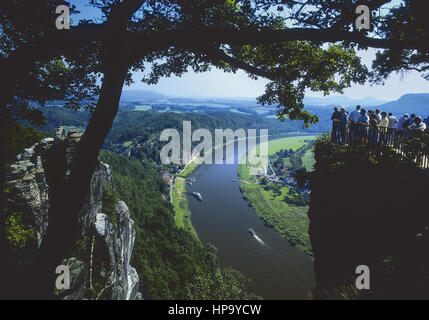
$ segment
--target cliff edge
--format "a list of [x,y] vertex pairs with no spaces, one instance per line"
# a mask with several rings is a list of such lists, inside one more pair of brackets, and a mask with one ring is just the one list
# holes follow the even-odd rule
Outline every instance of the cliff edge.
[[[112,188],[112,174],[108,165],[98,161],[85,203],[78,215],[79,227],[76,244],[70,251],[70,256],[64,257],[63,264],[70,267],[70,289],[56,292],[59,297],[65,299],[138,299],[142,295],[138,292],[139,278],[136,271],[130,264],[136,233],[127,205],[119,199],[106,197]],[[10,265],[31,264],[44,238],[48,225],[48,213],[50,198],[60,175],[69,175],[74,152],[82,133],[70,131],[67,135],[62,127],[56,129],[55,138],[47,138],[27,149],[17,157],[17,161],[10,164],[5,191],[7,200],[6,205],[6,237],[9,243],[8,252],[3,256]],[[106,208],[111,208],[108,213],[102,211]]]
[[[310,222],[309,233],[314,254],[314,263],[317,287],[315,291],[315,297],[321,299],[342,298],[349,299],[372,299],[429,298],[429,293],[429,215],[427,197],[427,191],[429,187],[429,170],[419,168],[410,161],[406,162],[393,148],[378,148],[363,146],[341,146],[333,144],[327,139],[322,138],[315,144],[315,170],[311,177],[312,192],[309,213]],[[368,266],[370,273],[370,290],[357,290],[355,283],[357,277],[356,268],[361,265]]]

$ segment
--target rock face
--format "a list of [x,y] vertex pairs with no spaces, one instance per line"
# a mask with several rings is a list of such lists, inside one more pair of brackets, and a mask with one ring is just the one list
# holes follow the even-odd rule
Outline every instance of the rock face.
[[[116,204],[116,222],[109,221],[107,215],[102,212],[104,187],[112,187],[112,175],[108,165],[98,162],[92,178],[86,201],[78,215],[79,227],[78,241],[72,251],[74,256],[65,257],[63,264],[69,265],[70,273],[70,289],[63,293],[57,293],[66,299],[84,299],[88,298],[119,299],[136,299],[142,297],[138,291],[139,283],[139,278],[136,271],[130,264],[136,234],[133,221],[130,217],[129,209],[123,201],[118,200]],[[27,149],[17,157],[17,162],[11,164],[6,184],[8,213],[17,217],[21,230],[27,230],[26,237],[15,244],[15,254],[10,255],[10,263],[31,263],[42,242],[48,226],[48,219],[49,199],[59,180],[65,176],[69,175],[75,149],[81,136],[79,132],[70,132],[66,135],[64,129],[60,127],[56,130],[55,138],[47,138]]]
[[[44,167],[43,165],[46,161],[47,152],[53,145],[54,139],[48,138],[30,148],[25,150],[23,154],[18,156],[18,161],[10,165],[10,170],[6,187],[8,194],[8,201],[24,215],[26,225],[31,227],[34,231],[34,237],[30,239],[27,248],[33,250],[26,250],[30,252],[40,247],[41,242],[47,228],[48,219],[49,197],[49,187],[46,181]],[[26,257],[26,259],[31,259],[31,257]]]
[[110,269],[114,270],[113,277],[117,284],[113,289],[112,298],[120,300],[127,300],[134,298],[138,295],[138,284],[139,278],[135,269],[131,267],[129,263],[131,258],[135,237],[134,221],[130,217],[130,212],[124,201],[118,201],[116,208],[116,213],[119,218],[117,227],[108,221],[107,217],[104,213],[97,214],[95,227],[99,236],[103,238],[108,249],[110,265]]

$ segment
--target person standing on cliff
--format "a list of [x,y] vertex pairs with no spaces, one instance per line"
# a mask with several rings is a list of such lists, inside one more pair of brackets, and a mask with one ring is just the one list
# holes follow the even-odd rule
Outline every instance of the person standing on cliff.
[[387,113],[383,111],[381,114],[382,118],[379,125],[379,142],[383,143],[383,144],[387,142],[387,133],[389,122],[389,120],[387,116]]
[[366,143],[367,141],[367,137],[369,118],[367,114],[365,109],[361,109],[360,116],[358,120],[358,124],[359,138],[361,143]]
[[339,142],[343,144],[346,144],[346,139],[347,133],[346,135],[347,130],[347,126],[349,122],[349,117],[345,108],[341,108],[341,116],[339,122],[340,141]]
[[382,116],[380,112],[380,110],[378,107],[375,111],[375,114],[377,119],[378,125],[382,120]]
[[341,116],[341,111],[340,113],[337,107],[334,107],[334,111],[331,117],[332,123],[332,138],[333,142],[338,142],[339,138],[339,123]]
[[414,130],[423,131],[427,128],[426,127],[425,123],[423,123],[422,118],[419,116],[418,116],[414,118],[414,123],[410,126],[409,127],[410,130]]
[[358,138],[358,128],[357,123],[359,119],[360,115],[361,106],[359,105],[357,105],[355,110],[354,111],[350,113],[350,141],[356,142]]
[[393,116],[392,112],[389,112],[388,119],[389,123],[388,124],[388,130],[387,128],[388,136],[388,143],[392,143],[394,142],[395,134],[395,127],[398,122],[398,119],[394,116]]
[[377,114],[373,112],[373,113],[370,114],[369,119],[369,130],[368,137],[369,143],[375,144],[377,143],[379,134],[378,129],[378,119]]

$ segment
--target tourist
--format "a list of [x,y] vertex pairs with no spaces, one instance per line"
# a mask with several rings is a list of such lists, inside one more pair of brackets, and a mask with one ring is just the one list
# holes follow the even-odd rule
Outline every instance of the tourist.
[[380,109],[377,108],[375,111],[375,114],[377,118],[377,122],[380,123],[382,119],[382,115],[380,113]]
[[[410,118],[409,118],[407,123],[405,124],[404,125],[405,129],[410,129],[410,127],[414,125],[416,117],[416,115],[415,114],[411,114]],[[412,133],[410,130],[406,130],[404,133],[405,136],[407,137],[411,137]]]
[[388,117],[388,121],[389,121],[388,126],[389,127],[387,128],[394,129],[396,124],[398,123],[398,119],[394,116],[393,116],[392,112],[389,112]]
[[366,115],[366,110],[362,108],[360,112],[361,115],[360,116],[357,123],[358,124],[359,138],[361,143],[365,143],[367,139],[368,126],[369,122],[369,118],[367,114]]
[[331,117],[332,122],[333,120],[332,127],[332,138],[333,142],[337,142],[339,138],[339,123],[341,116],[341,111],[340,113],[337,107],[334,107],[334,111]]
[[405,113],[399,120],[396,127],[398,129],[404,129],[408,127],[408,125],[407,127],[409,117],[408,113]]
[[389,122],[388,125],[387,133],[388,137],[387,136],[389,144],[394,142],[395,134],[395,127],[398,122],[398,119],[394,116],[393,116],[392,112],[389,112],[388,119]]
[[379,138],[380,142],[385,143],[387,140],[387,131],[389,124],[389,120],[387,116],[387,113],[383,111],[381,114],[382,118],[382,119],[379,124]]
[[376,144],[378,140],[378,118],[376,114],[377,113],[371,113],[371,114],[369,118],[369,123],[368,142],[371,143]]
[[343,108],[345,107],[341,108],[341,116],[339,122],[340,143],[345,144],[346,142],[346,136],[347,126],[349,122],[349,117],[347,112],[345,108]]
[[426,127],[425,123],[423,123],[422,118],[418,116],[417,115],[414,119],[414,123],[410,126],[409,127],[410,130],[416,130],[423,131],[427,128]]
[[351,123],[350,126],[350,140],[353,141],[357,141],[358,137],[358,130],[357,123],[359,119],[360,115],[361,106],[359,105],[357,105],[355,110],[350,113],[350,117],[349,118]]

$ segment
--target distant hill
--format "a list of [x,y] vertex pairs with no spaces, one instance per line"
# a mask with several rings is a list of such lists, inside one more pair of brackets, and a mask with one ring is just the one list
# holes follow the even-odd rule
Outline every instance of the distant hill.
[[155,91],[149,90],[123,90],[121,98],[122,101],[138,101],[146,99],[165,99],[168,97]]
[[123,90],[121,98],[121,102],[144,103],[164,104],[189,105],[202,105],[221,108],[230,107],[253,107],[257,106],[256,99],[248,98],[227,98],[205,97],[180,97],[163,94],[150,90],[140,90]]
[[[233,106],[238,107],[257,107],[258,105],[255,98],[228,98],[206,97],[179,97],[163,94],[150,90],[124,90],[120,101],[127,102],[152,103],[174,104],[203,105],[217,107]],[[320,107],[337,105],[338,106],[344,106],[353,107],[359,104],[366,107],[380,106],[388,101],[383,101],[370,97],[359,99],[355,99],[345,96],[333,96],[328,98],[306,97],[304,99],[304,104],[307,106],[313,106]]]
[[[355,99],[345,96],[332,96],[324,98],[312,97],[305,96],[304,101],[306,109],[319,115],[322,119],[329,118],[332,111],[332,106],[344,106],[351,110],[358,104],[367,109],[369,108],[374,109],[378,107],[384,111],[388,112],[392,112],[397,116],[404,113],[415,113],[424,116],[429,115],[429,93],[425,94],[407,94],[401,97],[399,100],[388,102],[369,97],[359,99]],[[190,105],[199,108],[203,106],[214,108],[245,108],[249,110],[259,107],[256,102],[256,99],[248,98],[227,98],[205,97],[177,97],[159,93],[151,90],[124,90],[121,99],[124,102],[153,104],[174,105]],[[276,107],[272,106],[272,114]]]
[[304,97],[304,104],[310,106],[330,106],[335,105],[339,106],[354,107],[357,105],[361,105],[366,107],[370,107],[379,106],[386,103],[388,101],[383,101],[370,97],[359,99],[353,99],[349,97],[345,96],[334,96],[330,97],[323,98],[311,97]]
[[387,112],[391,112],[396,115],[400,115],[404,113],[410,113],[408,114],[414,113],[421,116],[425,117],[429,115],[429,93],[424,93],[420,94],[407,94],[403,96],[399,99],[385,104],[380,107]]

